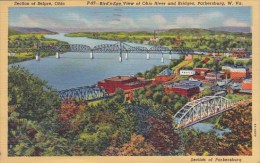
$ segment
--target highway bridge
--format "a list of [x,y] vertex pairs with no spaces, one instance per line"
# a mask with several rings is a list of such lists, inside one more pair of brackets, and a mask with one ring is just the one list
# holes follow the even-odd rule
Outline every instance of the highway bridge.
[[187,55],[187,54],[194,55],[205,55],[208,53],[234,53],[232,52],[241,53],[245,53],[250,56],[251,52],[252,51],[247,51],[243,52],[228,50],[198,50],[196,51],[192,49],[188,48],[180,47],[170,48],[163,46],[156,46],[137,44],[130,43],[124,42],[119,41],[119,42],[112,44],[102,44],[91,47],[85,44],[70,44],[48,45],[40,45],[38,42],[37,47],[36,56],[36,60],[40,60],[40,53],[43,51],[51,52],[55,52],[56,54],[56,58],[59,59],[60,57],[60,53],[71,52],[79,52],[88,53],[91,59],[94,59],[94,54],[97,53],[118,53],[119,55],[119,61],[122,62],[123,58],[123,54],[125,54],[125,58],[127,61],[129,53],[137,53],[146,54],[146,59],[150,59],[150,54],[157,54],[162,56],[161,58],[161,62],[165,61],[163,56],[166,54],[169,55],[169,59],[172,59],[172,54]]

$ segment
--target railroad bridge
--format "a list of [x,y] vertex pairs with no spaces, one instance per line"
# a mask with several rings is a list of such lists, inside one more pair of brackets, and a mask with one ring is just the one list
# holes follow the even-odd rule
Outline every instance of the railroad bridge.
[[86,86],[74,88],[58,91],[58,94],[61,100],[63,101],[67,99],[75,99],[87,101],[93,101],[102,99],[106,99],[110,97],[109,95],[104,88],[98,87],[97,85],[94,85],[90,86]]
[[231,109],[237,106],[233,103],[227,98],[220,96],[206,96],[199,99],[186,103],[173,117],[173,124],[175,128],[185,128],[192,125],[209,118],[214,116]]

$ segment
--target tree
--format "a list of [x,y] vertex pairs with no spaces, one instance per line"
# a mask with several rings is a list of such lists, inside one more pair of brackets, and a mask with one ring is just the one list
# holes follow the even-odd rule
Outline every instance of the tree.
[[236,64],[238,66],[243,66],[244,64],[244,62],[242,61],[236,61],[235,65]]
[[119,88],[117,90],[116,88],[114,100],[118,103],[123,103],[125,99],[125,94],[123,90],[124,89]]
[[219,122],[221,126],[227,127],[231,129],[231,133],[228,133],[224,134],[224,139],[223,139],[218,143],[220,144],[219,149],[219,155],[252,155],[252,115],[251,110],[252,112],[252,107],[250,106],[241,106],[224,113],[223,117]]
[[70,147],[67,146],[68,143],[66,139],[59,136],[57,132],[59,127],[59,124],[57,120],[57,110],[59,103],[58,97],[56,92],[47,85],[46,82],[42,81],[24,69],[19,67],[10,67],[9,70],[9,82],[8,89],[9,91],[8,98],[8,151],[9,155],[14,156],[31,156],[54,155],[69,155],[70,151]]
[[143,74],[140,72],[139,72],[135,75],[138,77],[143,77]]
[[147,90],[145,93],[145,97],[148,98],[152,98],[153,92],[151,89]]
[[212,95],[213,92],[212,91],[210,88],[205,88],[202,92],[202,96],[207,96]]
[[214,132],[205,133],[201,132],[198,132],[194,130],[189,130],[185,132],[183,137],[184,141],[184,151],[185,155],[201,155],[199,156],[206,155],[217,155],[218,153],[218,143],[219,139]]
[[171,100],[169,96],[165,95],[164,95],[161,101],[162,104],[167,104],[171,102]]
[[163,94],[159,92],[155,92],[153,95],[153,100],[158,103],[160,103],[163,96]]
[[222,62],[223,62],[224,65],[234,65],[234,59],[230,57],[226,58],[224,58]]
[[116,147],[111,147],[107,148],[103,155],[107,155],[114,156],[114,155],[121,156],[150,156],[155,155],[155,150],[153,146],[145,140],[145,139],[142,135],[138,135],[135,134],[131,135],[131,138],[129,142],[122,145],[120,148]]
[[160,119],[154,118],[152,117],[147,120],[150,126],[149,127],[149,133],[147,137],[149,142],[151,143],[158,152],[159,154],[163,155],[167,155],[174,154],[175,150],[178,149],[179,145],[179,137],[174,131],[172,126],[171,121],[169,117],[167,117],[163,118],[167,121],[164,121]]
[[81,101],[79,102],[75,102],[77,101],[69,99],[62,102],[60,107],[59,112],[58,118],[61,125],[60,129],[61,133],[65,134],[65,132],[77,132],[81,123],[82,119],[80,116],[76,116],[83,112],[87,108],[85,103]]
[[59,105],[59,99],[56,91],[49,87],[46,82],[41,80],[37,77],[31,74],[23,68],[17,67],[10,67],[8,73],[9,71],[8,82],[9,82],[8,87],[8,106],[16,106],[16,112],[18,112],[21,118],[26,118],[40,122],[51,117],[55,119],[55,115],[57,115],[57,109]]

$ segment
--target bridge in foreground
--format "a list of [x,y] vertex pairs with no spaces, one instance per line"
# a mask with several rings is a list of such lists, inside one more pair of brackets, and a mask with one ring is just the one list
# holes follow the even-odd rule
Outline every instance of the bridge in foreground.
[[233,103],[227,98],[220,96],[206,96],[201,98],[187,103],[174,115],[173,120],[173,124],[177,129],[184,128],[188,127],[199,122],[217,115],[229,110],[232,109],[237,106],[235,103]]

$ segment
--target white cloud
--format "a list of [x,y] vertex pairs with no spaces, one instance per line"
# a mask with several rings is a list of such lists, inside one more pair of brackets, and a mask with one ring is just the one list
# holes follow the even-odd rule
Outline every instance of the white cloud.
[[176,26],[179,27],[190,28],[190,27],[194,28],[207,27],[216,26],[220,26],[222,23],[224,19],[224,15],[222,13],[218,12],[212,12],[210,13],[206,13],[198,15],[188,16],[178,16],[175,22]]
[[135,18],[128,16],[106,17],[107,18],[98,17],[94,18],[87,15],[82,16],[82,15],[75,13],[67,13],[64,18],[49,17],[45,17],[33,15],[21,15],[17,22],[12,22],[9,24],[13,26],[30,27],[37,27],[57,29],[62,28],[67,29],[71,28],[78,29],[135,29],[142,28],[159,29],[182,28],[204,28],[220,26],[248,26],[247,22],[240,21],[234,18],[225,16],[222,12],[211,12],[207,13],[190,15],[181,15],[176,18],[170,17],[166,17],[160,14],[155,14],[148,16],[140,16],[139,18]]
[[52,18],[39,17],[31,15],[21,15],[18,21],[10,23],[11,26],[28,27],[37,27],[50,28],[54,28],[67,25],[66,24],[66,22],[62,21]]
[[224,23],[225,26],[234,26],[241,27],[245,27],[249,26],[246,22],[240,21],[234,18],[229,18],[231,19],[227,19]]
[[146,16],[140,17],[140,18],[136,20],[137,24],[142,27],[145,28],[165,28],[165,26],[167,26],[169,22],[169,20],[168,20],[163,16],[159,14],[154,14],[156,15]]

